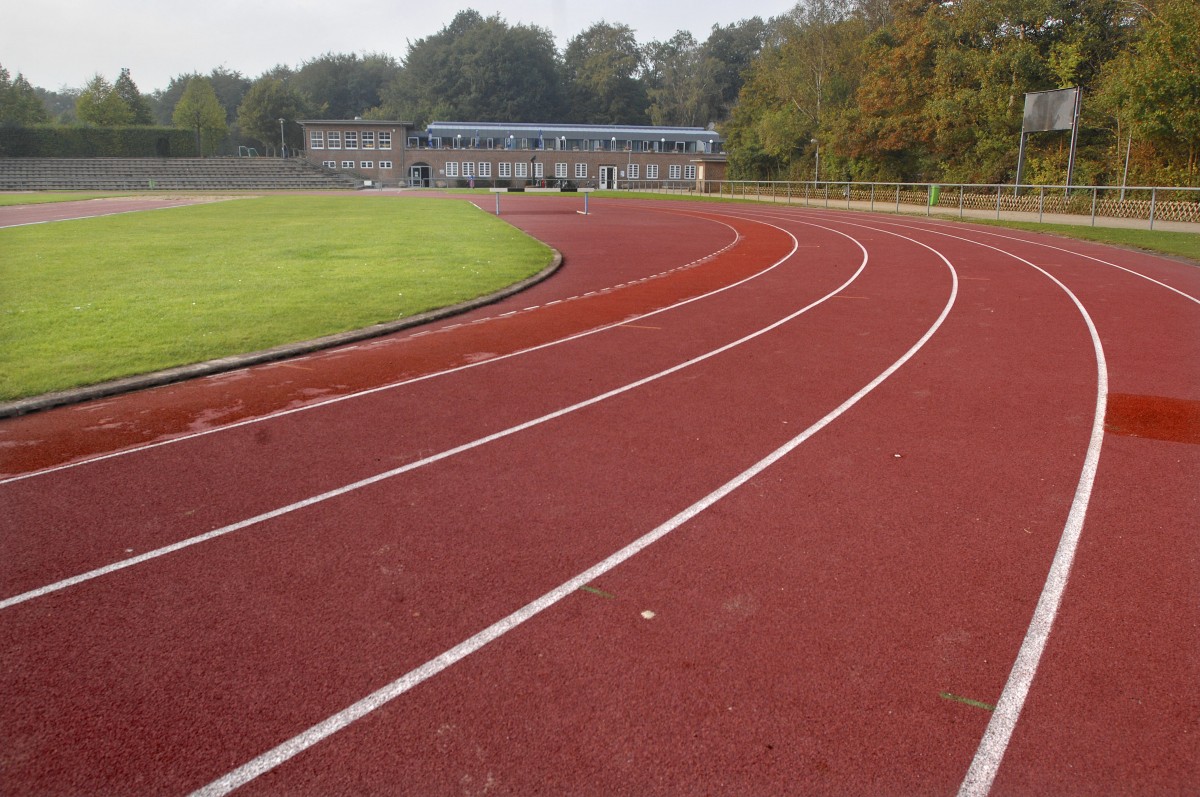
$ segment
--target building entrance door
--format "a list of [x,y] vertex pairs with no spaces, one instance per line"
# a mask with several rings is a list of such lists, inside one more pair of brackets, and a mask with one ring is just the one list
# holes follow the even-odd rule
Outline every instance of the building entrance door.
[[409,174],[410,186],[415,187],[430,187],[431,182],[431,168],[427,165],[414,165],[410,167]]
[[599,169],[599,187],[601,190],[610,189],[615,189],[617,186],[617,170],[615,166],[601,166]]

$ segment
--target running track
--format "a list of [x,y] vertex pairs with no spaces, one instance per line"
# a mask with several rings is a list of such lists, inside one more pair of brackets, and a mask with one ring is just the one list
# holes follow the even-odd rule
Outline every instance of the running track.
[[1200,786],[1200,523],[1200,269],[1165,259],[1023,233],[867,215],[749,207],[594,201],[586,218],[573,200],[505,197],[505,218],[562,251],[565,266],[554,278],[496,306],[369,344],[0,423],[1,625],[0,791],[7,794],[362,794],[953,794],[1195,793]]

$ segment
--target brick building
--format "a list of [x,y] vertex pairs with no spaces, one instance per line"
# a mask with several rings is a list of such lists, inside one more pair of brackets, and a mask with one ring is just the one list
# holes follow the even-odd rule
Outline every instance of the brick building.
[[306,139],[305,158],[332,170],[351,173],[377,184],[423,187],[493,187],[570,184],[600,188],[681,187],[701,186],[704,181],[725,179],[726,159],[718,133],[701,128],[637,126],[433,122],[422,132],[408,122],[367,120],[301,120]]

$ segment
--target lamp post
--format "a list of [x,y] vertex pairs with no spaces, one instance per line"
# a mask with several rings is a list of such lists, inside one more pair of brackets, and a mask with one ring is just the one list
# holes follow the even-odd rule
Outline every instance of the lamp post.
[[817,139],[813,138],[811,141],[815,148],[814,178],[814,183],[819,182],[819,143]]
[[281,143],[280,154],[281,158],[285,156],[285,150],[284,125],[285,119],[280,117],[279,121],[280,125],[281,137]]

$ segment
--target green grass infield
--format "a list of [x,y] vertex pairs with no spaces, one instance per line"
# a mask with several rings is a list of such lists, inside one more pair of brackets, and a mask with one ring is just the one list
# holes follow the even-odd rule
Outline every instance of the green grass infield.
[[483,296],[536,274],[552,261],[551,249],[468,203],[433,199],[343,195],[247,198],[139,213],[0,230],[0,400],[11,400],[313,338],[391,321]]

